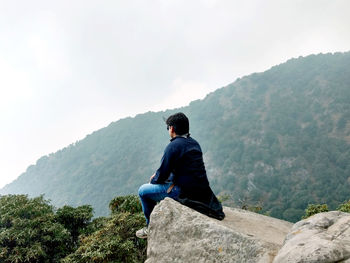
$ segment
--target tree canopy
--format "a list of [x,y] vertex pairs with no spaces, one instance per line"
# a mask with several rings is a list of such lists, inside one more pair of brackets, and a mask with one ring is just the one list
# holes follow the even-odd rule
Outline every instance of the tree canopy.
[[141,204],[136,196],[118,196],[111,203],[111,215],[107,217],[96,218],[92,221],[92,208],[88,205],[76,207],[65,206],[56,210],[43,196],[31,198],[25,195],[9,195],[0,197],[0,261],[6,263],[59,263],[79,262],[83,263],[94,262],[143,262],[146,258],[146,241],[137,239],[134,232],[145,225],[145,220],[142,214]]

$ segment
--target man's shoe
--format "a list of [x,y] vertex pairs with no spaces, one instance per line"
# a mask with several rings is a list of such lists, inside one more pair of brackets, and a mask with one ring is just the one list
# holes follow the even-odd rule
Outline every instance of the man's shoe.
[[136,232],[136,236],[139,238],[140,238],[144,239],[148,237],[148,227],[145,227],[141,229]]

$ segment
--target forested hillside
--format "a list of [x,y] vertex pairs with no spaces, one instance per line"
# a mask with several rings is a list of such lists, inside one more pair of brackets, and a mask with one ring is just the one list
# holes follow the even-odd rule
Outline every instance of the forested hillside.
[[41,158],[15,181],[0,190],[0,194],[21,193],[37,196],[43,193],[57,206],[91,204],[95,209],[96,215],[106,215],[109,200],[118,195],[135,194],[140,184],[147,182],[150,176],[157,168],[164,148],[169,141],[165,125],[162,118],[180,110],[189,116],[192,136],[199,141],[202,147],[211,185],[217,194],[228,194],[237,205],[241,202],[261,204],[264,211],[272,216],[292,221],[298,221],[309,203],[327,203],[332,210],[350,197],[350,52],[342,53],[313,55],[290,60],[263,73],[256,73],[237,80],[233,83],[210,94],[205,99],[194,101],[188,107],[162,112],[151,112],[120,120],[57,152]]

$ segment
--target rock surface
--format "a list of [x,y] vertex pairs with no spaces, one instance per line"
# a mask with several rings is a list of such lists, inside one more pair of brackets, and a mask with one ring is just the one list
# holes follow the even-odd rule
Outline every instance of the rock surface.
[[317,214],[307,219],[297,222],[293,227],[291,231],[287,236],[283,246],[276,257],[273,263],[286,263],[291,262],[295,263],[300,262],[314,263],[337,262],[350,263],[350,214],[337,211],[323,213]]
[[290,231],[292,224],[288,222],[254,213],[243,210],[225,207],[224,211],[226,215],[225,219],[221,221],[207,217],[167,197],[157,205],[152,213],[150,222],[146,263],[187,262],[199,263],[204,262],[272,262],[278,251],[282,245],[286,234]]

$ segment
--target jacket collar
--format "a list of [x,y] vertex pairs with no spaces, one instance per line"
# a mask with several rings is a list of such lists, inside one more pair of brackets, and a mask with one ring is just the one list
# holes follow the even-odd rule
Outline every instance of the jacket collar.
[[182,135],[178,135],[175,137],[170,139],[171,142],[176,139],[179,138],[189,138],[190,137],[190,133],[189,133]]

